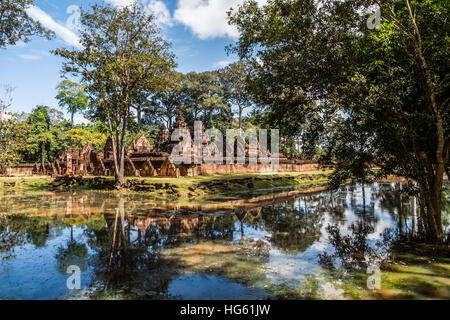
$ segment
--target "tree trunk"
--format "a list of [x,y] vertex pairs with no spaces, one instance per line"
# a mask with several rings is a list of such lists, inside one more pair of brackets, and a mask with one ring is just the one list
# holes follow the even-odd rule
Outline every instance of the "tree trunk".
[[119,132],[119,126],[116,130],[116,141],[113,140],[113,150],[115,170],[116,188],[120,189],[124,186],[125,182],[125,141],[127,124],[128,112],[122,116],[122,125],[121,132]]
[[41,163],[42,173],[44,174],[46,173],[45,166],[45,153],[46,151],[45,146],[45,142],[42,142],[41,151]]
[[417,236],[417,213],[416,198],[414,195],[411,199],[411,208],[412,226],[412,236],[415,237]]
[[122,163],[123,163],[121,155],[124,148],[123,143],[120,143],[125,139],[119,138],[119,126],[113,129],[111,119],[108,118],[108,123],[109,131],[111,136],[113,152],[114,172],[116,183],[116,188],[120,189],[124,184],[124,172]]
[[72,111],[71,114],[71,127],[73,130],[74,126],[74,113],[76,112]]
[[402,230],[403,228],[402,222],[403,212],[403,205],[402,188],[403,190],[402,182],[400,182],[399,185],[399,194],[398,213],[398,230],[399,238],[402,234]]
[[420,187],[421,218],[424,225],[427,239],[431,241],[441,241],[443,238],[442,226],[441,217],[441,212],[442,188],[433,189],[434,184],[429,183],[422,184]]
[[[414,46],[419,58],[418,62],[418,66],[420,70],[423,83],[423,87],[425,94],[428,99],[429,108],[435,120],[437,138],[436,159],[436,164],[434,169],[428,169],[428,188],[424,189],[423,195],[425,196],[427,223],[429,227],[429,239],[437,241],[441,241],[443,238],[441,219],[441,205],[443,178],[447,158],[444,135],[444,131],[442,115],[437,105],[436,96],[431,74],[423,51],[422,40],[420,31],[416,23],[415,15],[411,7],[409,0],[404,0],[408,9],[411,22],[414,29]],[[428,164],[428,168],[434,168]]]
[[137,106],[136,108],[137,114],[138,130],[138,133],[141,129],[142,125],[142,111],[141,106]]
[[239,107],[239,129],[242,130],[242,107]]
[[428,222],[430,229],[430,239],[436,241],[440,241],[443,239],[442,224],[441,220],[442,192],[442,185],[431,191],[431,195],[428,200],[426,205],[427,211]]
[[119,163],[120,161],[119,175],[117,179],[117,184],[120,188],[121,187],[125,184],[125,140],[127,124],[127,119],[128,115],[123,116],[123,125],[120,140],[120,154]]
[[207,121],[208,117],[207,114],[207,110],[204,110],[203,115],[203,124],[206,128],[208,122]]

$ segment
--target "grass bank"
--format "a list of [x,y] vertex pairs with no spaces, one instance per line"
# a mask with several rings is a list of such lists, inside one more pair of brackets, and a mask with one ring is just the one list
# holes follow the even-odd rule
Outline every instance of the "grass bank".
[[257,195],[275,193],[287,190],[302,190],[326,185],[331,171],[310,171],[299,173],[257,174],[236,174],[172,178],[126,178],[126,188],[119,191],[114,190],[114,179],[110,177],[96,177],[92,176],[82,177],[62,177],[52,178],[48,177],[30,178],[13,177],[5,178],[0,178],[0,192],[49,192],[84,191],[132,193],[141,193],[146,194],[156,199],[164,200],[169,199],[178,200],[182,199],[189,200],[207,200],[245,198]]

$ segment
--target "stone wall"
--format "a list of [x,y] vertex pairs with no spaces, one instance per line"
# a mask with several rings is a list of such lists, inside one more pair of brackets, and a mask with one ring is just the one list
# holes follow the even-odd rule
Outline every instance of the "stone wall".
[[[201,175],[239,174],[252,173],[275,173],[270,164],[213,164],[191,165],[175,165],[166,159],[161,167],[160,176],[169,177],[187,176],[189,177]],[[135,169],[144,177],[151,177],[157,175],[156,171],[151,162],[133,160],[134,169],[131,165],[129,161],[125,161],[126,176],[135,176]],[[300,172],[318,170],[320,169],[318,163],[310,161],[299,162],[297,161],[280,162],[278,172]],[[35,164],[21,164],[7,168],[7,175],[15,175],[30,176],[35,174]],[[110,161],[106,161],[105,166],[109,175],[114,175],[113,163]],[[92,173],[96,175],[101,175],[106,174],[101,170],[97,170]]]
[[[257,173],[273,173],[274,171],[271,164],[242,164],[203,164],[185,170],[181,170],[182,173],[187,172],[186,176],[206,175],[227,174],[234,174]],[[277,172],[301,172],[308,171],[319,170],[319,165],[316,163],[280,163]]]
[[36,167],[35,164],[20,164],[11,167],[6,170],[6,174],[9,175],[16,175],[27,176],[31,176],[34,174],[35,168]]

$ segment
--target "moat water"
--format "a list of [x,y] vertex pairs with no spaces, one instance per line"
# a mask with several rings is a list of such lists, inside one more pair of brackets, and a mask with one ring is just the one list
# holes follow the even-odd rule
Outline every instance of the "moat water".
[[[182,207],[167,203],[156,203],[142,195],[122,195],[100,192],[25,194],[11,192],[0,195],[0,299],[373,299],[414,298],[450,299],[450,258],[447,251],[439,251],[432,256],[395,253],[391,244],[417,234],[419,226],[411,206],[411,199],[402,199],[397,183],[377,183],[366,186],[349,186],[337,192],[325,192],[275,200],[259,205],[255,202],[221,208],[221,204],[197,204]],[[445,229],[449,227],[449,213],[444,212]],[[450,201],[446,192],[444,210],[448,210]],[[67,273],[69,267],[80,272]],[[79,290],[76,281],[79,274]]]

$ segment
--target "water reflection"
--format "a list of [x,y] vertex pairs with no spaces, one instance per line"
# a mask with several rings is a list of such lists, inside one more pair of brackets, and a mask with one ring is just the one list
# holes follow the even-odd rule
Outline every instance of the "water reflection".
[[[364,287],[366,266],[389,260],[391,242],[414,233],[416,223],[411,217],[412,200],[401,198],[399,184],[390,183],[348,187],[335,193],[322,193],[279,198],[272,196],[220,204],[202,204],[186,207],[150,201],[141,195],[126,196],[104,193],[54,194],[42,195],[2,195],[0,206],[0,298],[31,299],[67,298],[210,299],[368,298],[372,293]],[[82,290],[72,291],[66,289],[66,268],[71,265],[78,265],[82,271]],[[443,281],[449,282],[444,267]]]

